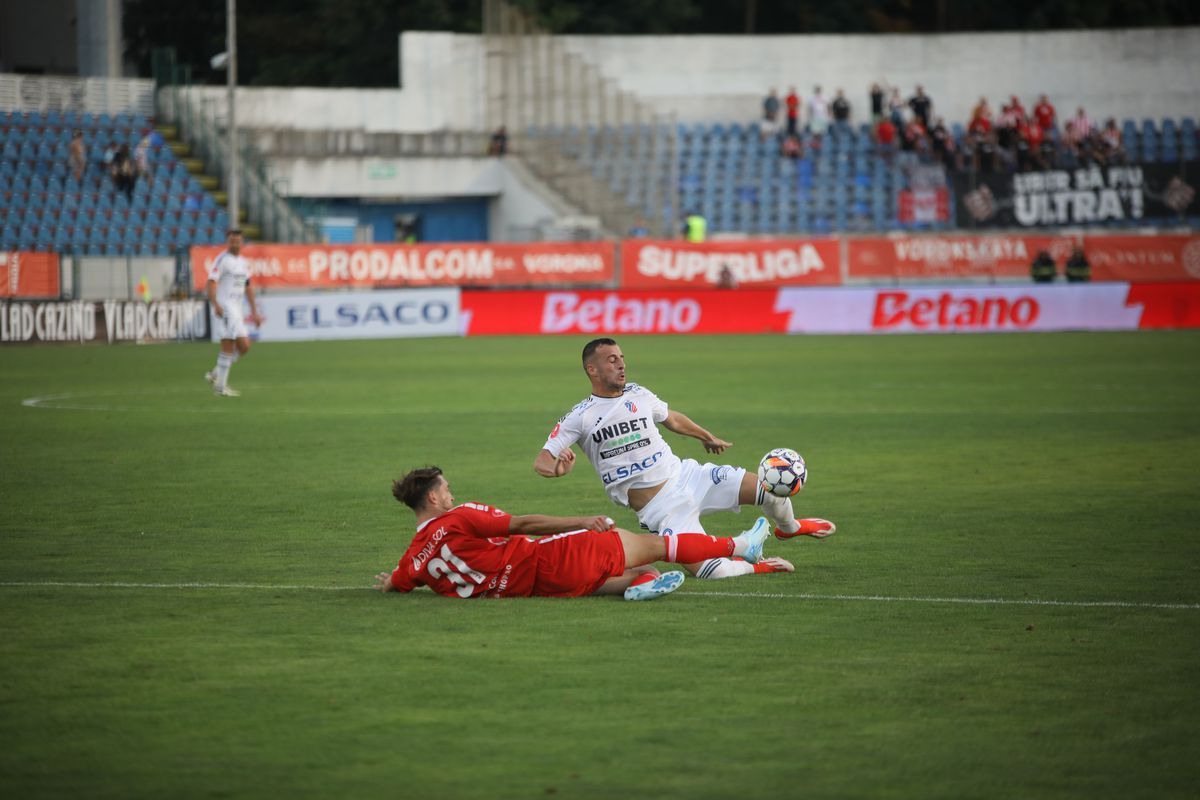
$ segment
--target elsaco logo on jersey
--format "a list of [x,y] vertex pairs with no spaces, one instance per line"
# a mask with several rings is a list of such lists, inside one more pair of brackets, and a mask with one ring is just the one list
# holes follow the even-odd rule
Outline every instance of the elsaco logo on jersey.
[[599,451],[600,457],[606,459],[632,451],[650,445],[650,439],[644,437],[639,431],[649,430],[650,422],[647,417],[624,421],[598,429],[591,434],[592,440],[598,444],[604,442],[606,449]]
[[664,451],[659,451],[638,462],[620,466],[615,469],[601,475],[602,482],[606,485],[624,480],[649,469],[662,457]]

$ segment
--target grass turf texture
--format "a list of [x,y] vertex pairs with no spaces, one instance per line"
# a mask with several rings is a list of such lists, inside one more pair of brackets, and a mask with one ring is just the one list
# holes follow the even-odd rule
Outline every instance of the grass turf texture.
[[[212,345],[6,348],[0,351],[0,460],[0,795],[7,797],[343,797],[373,793],[419,797],[1193,797],[1200,778],[1195,752],[1200,693],[1200,609],[1152,606],[1199,603],[1200,334],[1178,333],[858,337],[621,338],[631,377],[736,446],[718,460],[752,467],[771,446],[795,446],[808,460],[811,475],[796,510],[838,521],[834,539],[768,543],[767,551],[796,561],[796,574],[689,583],[672,596],[645,605],[604,598],[470,602],[352,590],[395,561],[411,535],[412,515],[389,496],[390,478],[432,462],[446,468],[458,501],[489,501],[516,513],[606,513],[635,528],[634,515],[609,505],[587,463],[556,482],[536,477],[530,465],[554,420],[587,393],[574,337],[260,345],[231,373],[242,398],[213,398],[201,377],[216,355]],[[827,599],[842,596],[1127,602],[1125,606],[1034,605]],[[263,588],[60,587],[53,582],[252,584]],[[709,532],[736,532],[753,521],[749,513],[708,516]],[[681,455],[704,458],[698,443],[667,434]]]

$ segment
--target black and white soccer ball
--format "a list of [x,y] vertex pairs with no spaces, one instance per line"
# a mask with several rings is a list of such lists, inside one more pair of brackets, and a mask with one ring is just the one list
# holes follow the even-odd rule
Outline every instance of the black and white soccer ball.
[[806,483],[808,475],[805,460],[795,451],[788,448],[776,448],[767,453],[761,461],[758,470],[758,478],[760,486],[764,491],[780,497],[790,497],[799,492]]

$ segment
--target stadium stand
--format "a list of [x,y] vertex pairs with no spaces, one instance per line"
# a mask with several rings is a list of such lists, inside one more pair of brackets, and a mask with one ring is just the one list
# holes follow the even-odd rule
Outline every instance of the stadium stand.
[[[911,166],[922,162],[912,153],[884,154],[873,140],[870,125],[833,124],[824,136],[802,133],[802,154],[794,158],[782,154],[778,136],[761,137],[758,126],[714,122],[677,125],[678,152],[673,165],[667,130],[648,126],[529,129],[528,136],[560,141],[563,152],[588,164],[593,175],[651,219],[663,211],[644,203],[653,194],[646,189],[655,182],[665,187],[677,180],[681,212],[697,211],[708,219],[710,231],[768,235],[879,232],[902,230],[952,230],[953,219],[934,222],[903,222],[899,215],[898,192],[910,188]],[[1170,163],[1197,159],[1196,121],[1187,116],[1179,120],[1124,120],[1120,128],[1129,164]],[[1067,169],[1077,164],[1057,134],[1052,141],[1059,154],[1054,166]],[[969,135],[960,122],[949,126],[960,153]],[[1143,224],[1171,224],[1178,220],[1146,219]]]
[[[150,145],[147,154],[148,173],[140,177],[130,198],[116,189],[101,158],[109,144],[128,145],[131,154],[154,125],[146,116],[127,114],[89,114],[70,111],[26,112],[0,112],[0,250],[74,252],[83,255],[169,255],[190,244],[220,243],[228,223],[227,215],[165,144]],[[76,181],[68,167],[71,134],[76,129],[82,130],[87,148],[87,165],[82,181]]]

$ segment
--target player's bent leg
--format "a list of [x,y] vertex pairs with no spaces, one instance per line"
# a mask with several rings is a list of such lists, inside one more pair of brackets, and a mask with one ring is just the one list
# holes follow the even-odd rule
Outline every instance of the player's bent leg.
[[791,498],[779,497],[762,491],[758,486],[757,478],[748,472],[744,477],[739,495],[740,502],[759,506],[764,514],[774,525],[774,535],[779,539],[784,540],[800,536],[807,536],[818,539],[823,539],[834,534],[837,529],[835,523],[819,518],[795,518]]

